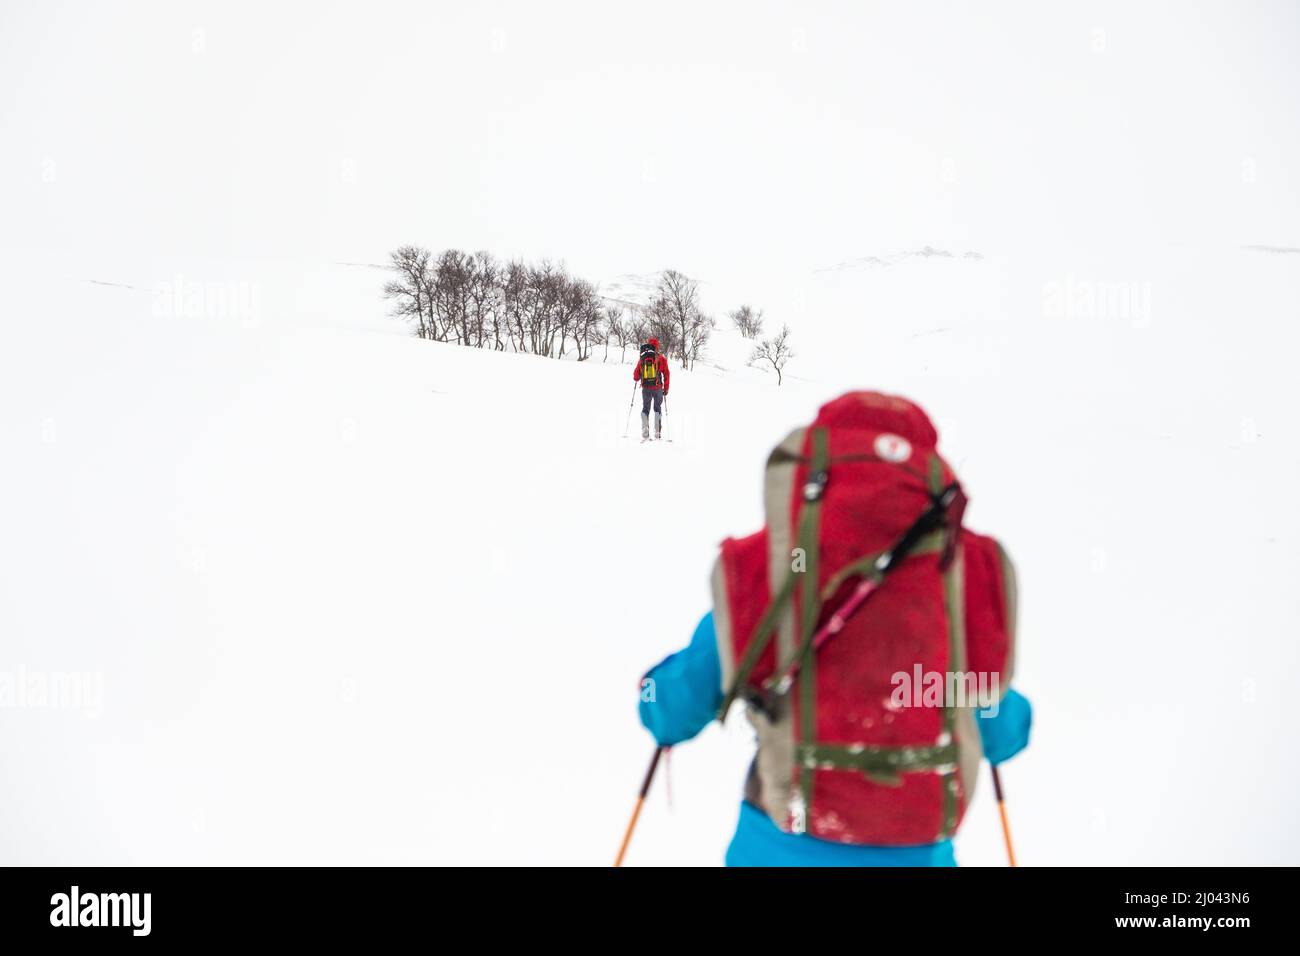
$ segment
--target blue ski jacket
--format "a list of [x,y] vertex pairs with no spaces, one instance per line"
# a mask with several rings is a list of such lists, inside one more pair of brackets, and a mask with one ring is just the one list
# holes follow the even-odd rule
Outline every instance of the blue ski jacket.
[[[781,831],[765,812],[742,799],[737,827],[726,854],[727,866],[956,866],[951,839],[917,846],[875,846],[844,844]],[[701,618],[689,645],[652,668],[645,676],[654,682],[653,701],[643,691],[640,704],[640,720],[660,745],[672,746],[692,738],[714,719],[724,695],[712,612]],[[995,717],[982,714],[976,719],[986,757],[995,765],[1008,760],[1027,746],[1032,717],[1029,701],[1014,690],[1008,690]]]

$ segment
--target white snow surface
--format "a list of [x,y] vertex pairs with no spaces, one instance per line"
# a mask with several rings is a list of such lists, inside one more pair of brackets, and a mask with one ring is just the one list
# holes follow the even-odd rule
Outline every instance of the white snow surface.
[[[1296,658],[1296,439],[1287,426],[1296,398],[1289,348],[1261,349],[1298,280],[1290,263],[1235,250],[1168,267],[1196,277],[1177,302],[1158,302],[1149,321],[1015,318],[1021,267],[1013,260],[898,263],[887,272],[809,280],[810,308],[861,322],[804,326],[785,386],[742,364],[749,345],[725,329],[697,371],[674,370],[667,444],[626,440],[630,366],[499,354],[413,340],[372,301],[377,275],[340,266],[303,270],[327,305],[249,322],[158,314],[155,293],[64,281],[59,296],[10,299],[27,316],[0,368],[0,420],[8,455],[3,498],[3,672],[101,674],[103,698],[95,708],[9,706],[0,722],[7,786],[0,791],[0,857],[17,864],[316,863],[608,863],[651,749],[636,717],[637,679],[656,660],[684,644],[709,602],[707,574],[720,539],[758,527],[762,460],[772,444],[846,387],[884,387],[915,398],[931,412],[971,494],[970,525],[1001,536],[1019,566],[1022,594],[1018,686],[1037,707],[1032,747],[1004,770],[1019,849],[1025,863],[1285,863],[1298,847],[1288,816],[1298,775],[1283,740]],[[671,754],[672,807],[661,777],[642,816],[629,864],[718,864],[732,829],[752,737],[739,714]],[[1000,864],[1000,835],[986,780],[957,841],[963,864]]]

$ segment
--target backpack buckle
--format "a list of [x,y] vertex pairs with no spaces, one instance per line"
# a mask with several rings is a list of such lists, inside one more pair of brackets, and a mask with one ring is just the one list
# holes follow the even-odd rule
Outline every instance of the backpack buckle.
[[809,476],[802,489],[803,498],[807,502],[814,502],[821,499],[828,481],[828,474],[824,469]]
[[760,690],[752,687],[746,687],[741,689],[738,696],[751,708],[770,722],[777,721],[776,702],[774,696],[769,689]]

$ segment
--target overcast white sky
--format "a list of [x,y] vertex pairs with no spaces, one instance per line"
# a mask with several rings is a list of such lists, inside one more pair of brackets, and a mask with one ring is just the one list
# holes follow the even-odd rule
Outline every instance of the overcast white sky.
[[1259,243],[1299,246],[1300,5],[1292,3],[439,3],[68,3],[3,0],[0,11],[0,252],[21,273],[53,269],[128,281],[152,281],[182,261],[379,261],[401,241],[561,258],[593,280],[673,266],[715,283],[767,293],[821,265],[922,244],[995,252],[1012,244]]

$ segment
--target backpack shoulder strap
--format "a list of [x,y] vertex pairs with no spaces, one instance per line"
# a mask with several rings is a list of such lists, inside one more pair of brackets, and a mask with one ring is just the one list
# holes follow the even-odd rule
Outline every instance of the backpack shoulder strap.
[[[801,511],[797,534],[797,544],[804,551],[805,563],[801,622],[806,631],[815,622],[820,611],[820,598],[817,585],[819,517],[821,501],[828,478],[828,437],[824,427],[811,430],[812,454],[808,478],[803,488],[804,505]],[[765,610],[738,666],[731,686],[727,691],[718,713],[718,720],[724,720],[731,706],[744,687],[775,632],[777,621],[794,594],[797,576],[792,567],[782,585]]]

